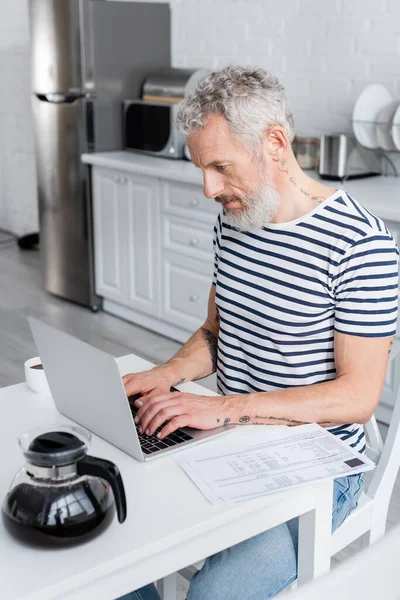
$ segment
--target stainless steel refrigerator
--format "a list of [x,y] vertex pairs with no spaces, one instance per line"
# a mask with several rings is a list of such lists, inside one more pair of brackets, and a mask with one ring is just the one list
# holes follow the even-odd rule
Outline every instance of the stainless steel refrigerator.
[[95,295],[92,232],[92,211],[89,167],[82,164],[80,159],[81,153],[122,149],[122,100],[139,97],[143,80],[150,71],[171,65],[170,34],[170,8],[166,3],[123,2],[100,0],[29,0],[30,31],[31,35],[33,108],[37,166],[41,261],[45,287],[49,292],[97,310],[100,299]]

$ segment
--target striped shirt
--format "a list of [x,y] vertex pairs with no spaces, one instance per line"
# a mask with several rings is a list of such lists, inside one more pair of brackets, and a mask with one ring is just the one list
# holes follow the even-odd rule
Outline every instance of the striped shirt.
[[[217,379],[219,392],[226,395],[266,391],[315,384],[336,378],[334,355],[334,330],[349,335],[372,337],[393,336],[396,331],[398,284],[398,249],[385,224],[342,190],[338,190],[312,211],[291,222],[271,224],[259,230],[244,232],[236,230],[224,222],[223,209],[219,215],[214,230],[214,246],[215,266],[213,282],[216,286],[216,304],[220,319],[218,346]],[[366,450],[365,435],[361,424],[347,423],[327,429],[361,453]]]

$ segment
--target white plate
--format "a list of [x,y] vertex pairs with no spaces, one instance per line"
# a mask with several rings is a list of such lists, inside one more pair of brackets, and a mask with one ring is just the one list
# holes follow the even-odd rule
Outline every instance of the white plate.
[[396,149],[400,151],[400,104],[394,115],[392,125],[392,136]]
[[392,96],[385,86],[378,84],[371,84],[365,88],[360,94],[354,107],[353,114],[353,120],[354,132],[358,141],[364,146],[368,148],[379,148],[376,132],[376,122],[378,117],[379,111],[392,101]]
[[392,125],[394,116],[399,106],[399,101],[397,100],[391,102],[379,111],[377,119],[376,130],[377,141],[382,149],[386,151],[393,151],[397,149],[392,136]]

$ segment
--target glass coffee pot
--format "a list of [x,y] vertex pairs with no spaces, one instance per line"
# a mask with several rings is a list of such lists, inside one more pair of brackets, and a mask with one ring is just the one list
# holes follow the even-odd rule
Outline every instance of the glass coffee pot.
[[122,478],[116,465],[107,460],[94,457],[87,454],[92,434],[80,427],[58,427],[34,429],[22,435],[19,442],[27,463],[16,475],[2,505],[3,522],[9,533],[28,544],[52,547],[71,545],[91,539],[103,531],[112,521],[116,506],[119,523],[123,523],[126,517],[126,500]]

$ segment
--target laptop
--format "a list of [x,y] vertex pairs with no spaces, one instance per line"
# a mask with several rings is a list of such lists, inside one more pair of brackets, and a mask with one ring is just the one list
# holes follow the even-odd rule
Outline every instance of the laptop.
[[125,452],[139,461],[149,461],[181,449],[192,444],[202,442],[235,429],[235,425],[228,425],[205,431],[185,427],[177,430],[160,441],[156,436],[161,427],[151,436],[140,434],[134,420],[136,409],[134,402],[139,396],[127,397],[116,359],[112,356],[90,345],[36,319],[29,317],[29,323],[43,365],[56,408],[59,412]]

